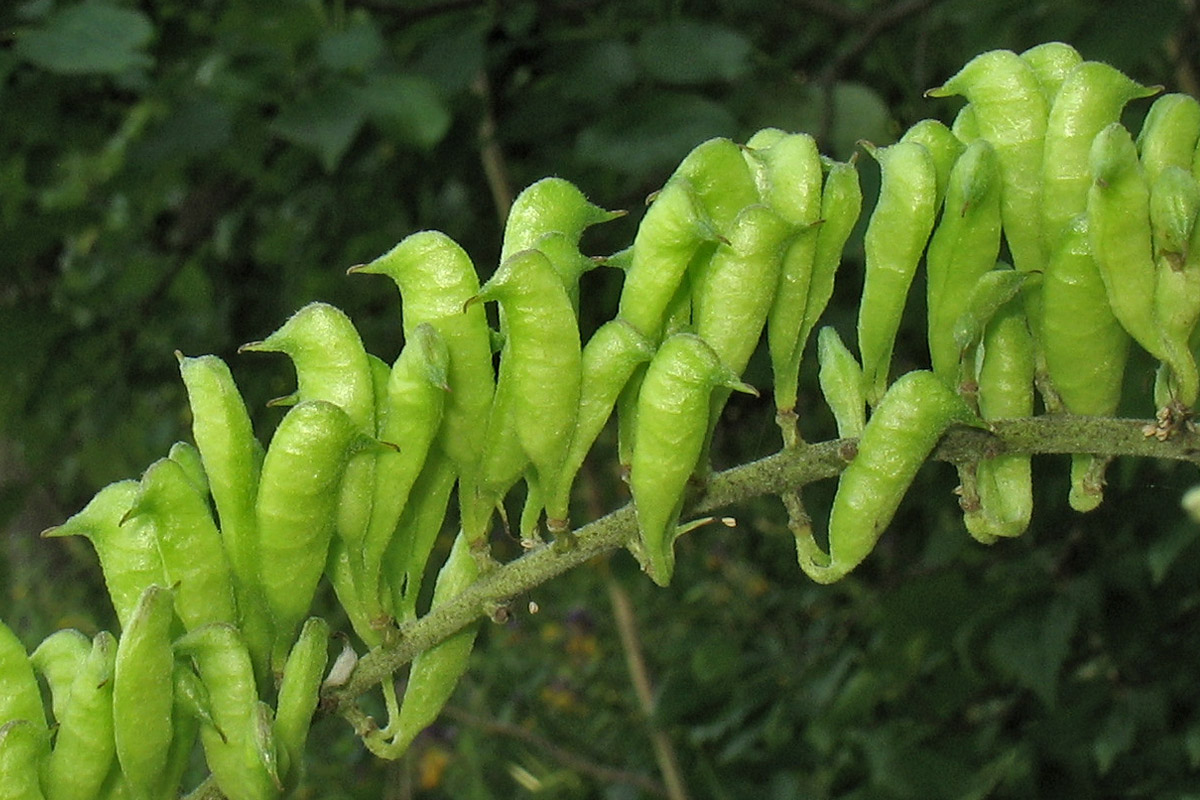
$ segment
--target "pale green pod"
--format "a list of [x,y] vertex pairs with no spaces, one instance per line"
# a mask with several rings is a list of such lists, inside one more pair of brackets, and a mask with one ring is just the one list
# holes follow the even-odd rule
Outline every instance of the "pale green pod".
[[134,800],[157,797],[166,771],[173,734],[173,682],[174,656],[171,639],[174,608],[170,590],[153,584],[144,591],[127,627],[121,635],[116,652],[112,692],[113,734],[117,759]]
[[[1047,373],[1066,410],[1072,414],[1112,416],[1119,405],[1130,338],[1112,313],[1104,285],[1091,253],[1086,215],[1079,215],[1068,225],[1057,250],[1049,260],[1043,282],[1043,300],[1042,345]],[[1072,484],[1069,501],[1074,510],[1084,512],[1094,509],[1102,501],[1103,460],[1083,453],[1072,456]]]
[[259,704],[250,657],[243,638],[235,627],[219,622],[189,632],[174,642],[179,656],[192,659],[208,693],[213,724],[201,724],[200,737],[208,767],[222,793],[230,800],[267,800],[278,796],[282,789],[278,775],[272,771],[273,753],[262,753]]
[[110,484],[99,491],[84,508],[61,525],[44,531],[42,535],[49,537],[79,535],[89,539],[97,553],[111,601],[122,629],[127,627],[143,591],[149,586],[167,582],[152,523],[147,520],[132,520],[124,525],[120,522],[133,504],[139,489],[138,481],[126,480]]
[[1042,229],[1047,253],[1053,252],[1068,222],[1076,215],[1085,211],[1090,183],[1089,154],[1091,145],[1097,134],[1107,125],[1118,120],[1125,105],[1136,98],[1146,97],[1159,91],[1159,87],[1146,87],[1134,81],[1115,68],[1102,62],[1087,61],[1079,64],[1067,74],[1050,107],[1046,128],[1042,166],[1043,196]]
[[820,223],[817,227],[812,270],[805,302],[803,321],[789,358],[785,361],[777,361],[773,358],[774,391],[777,410],[786,413],[795,409],[799,372],[804,349],[812,331],[821,317],[832,295],[837,270],[841,262],[845,246],[858,220],[862,206],[862,192],[857,170],[852,159],[848,162],[830,162],[822,190]]
[[[50,690],[52,714],[55,720],[61,719],[69,703],[70,693],[75,679],[92,649],[92,640],[77,629],[61,629],[47,636],[27,658],[33,669],[45,679]],[[16,650],[12,648],[13,639],[7,642],[10,648],[7,658],[16,659]],[[12,719],[0,709],[0,723]],[[14,701],[19,698],[19,692],[14,689],[11,696]],[[24,655],[23,646],[19,654]],[[10,696],[0,693],[0,697]]]
[[976,280],[964,304],[962,312],[955,321],[953,329],[953,340],[960,353],[965,354],[980,342],[987,327],[994,315],[1007,303],[1020,292],[1023,285],[1028,279],[1028,275],[1018,272],[1002,262],[997,262],[994,269],[983,274]]
[[438,330],[427,322],[417,327],[391,369],[387,383],[384,422],[378,433],[381,441],[395,445],[397,449],[381,451],[376,457],[375,478],[376,484],[371,519],[361,558],[362,572],[356,579],[359,593],[367,606],[366,613],[378,626],[391,620],[391,594],[382,588],[382,561],[412,489],[439,430],[448,393],[449,351]]
[[686,333],[673,335],[663,343],[649,365],[638,396],[636,446],[633,450],[629,481],[638,520],[639,536],[629,547],[649,576],[659,585],[668,585],[673,571],[676,528],[685,499],[687,484],[700,459],[707,432],[708,412],[713,389],[720,385],[752,391],[738,380],[737,375],[723,365],[711,347],[700,337]]
[[747,205],[759,202],[758,189],[741,147],[729,139],[718,137],[701,142],[683,158],[667,182],[686,180],[694,192],[704,213],[721,233]]
[[589,451],[612,413],[618,397],[637,368],[647,362],[653,356],[655,348],[636,328],[618,317],[605,323],[592,334],[581,353],[581,377],[579,410],[570,446],[559,479],[546,496],[547,515],[552,518],[568,518],[570,489]]
[[392,592],[394,613],[397,622],[404,623],[416,618],[418,601],[427,563],[438,536],[443,528],[450,494],[455,484],[455,473],[453,465],[445,455],[431,451],[413,488],[395,533],[384,557],[384,568]]
[[[34,669],[23,643],[7,625],[0,621],[0,727],[16,721],[25,721],[43,737],[43,744],[47,744],[45,737],[47,723],[40,693],[34,673]],[[60,685],[66,681],[58,680]]]
[[954,338],[955,323],[966,309],[971,292],[979,278],[995,266],[1000,244],[1000,180],[993,148],[985,139],[977,139],[969,145],[952,169],[942,215],[931,237],[926,254],[927,284],[927,334],[933,372],[949,386],[956,389],[958,385],[962,350]]
[[[263,340],[243,345],[239,352],[283,352],[293,361],[298,387],[294,395],[273,402],[290,404],[314,400],[326,401],[340,407],[361,434],[372,437],[376,429],[373,369],[356,328],[346,314],[332,305],[315,301],[295,312],[279,329]],[[339,490],[336,532],[346,543],[350,553],[360,554],[369,524],[374,486],[374,454],[364,454],[347,462]]]
[[[542,485],[550,486],[562,468],[575,426],[579,403],[581,376],[581,349],[578,328],[565,290],[546,257],[537,250],[524,250],[509,258],[479,291],[480,300],[496,300],[507,315],[507,336],[501,355],[501,381],[512,385],[511,406],[517,439]],[[548,523],[552,530],[567,525],[566,520],[550,519]]]
[[880,197],[870,218],[865,235],[865,279],[858,317],[858,344],[862,362],[865,394],[872,407],[879,402],[887,386],[892,353],[910,286],[933,226],[936,215],[937,183],[936,169],[930,153],[923,145],[913,142],[899,142],[886,148],[866,147],[880,165],[881,175]]
[[665,325],[672,299],[683,282],[689,266],[706,242],[718,242],[720,235],[702,205],[697,192],[688,179],[678,178],[669,181],[655,196],[637,228],[620,297],[618,314],[649,339],[658,341]]
[[14,800],[44,800],[39,778],[41,762],[48,748],[48,735],[46,730],[22,718],[0,723],[0,796]]
[[407,237],[387,253],[369,263],[350,268],[351,273],[385,274],[395,282],[401,294],[404,336],[408,339],[422,322],[434,324],[445,341],[450,355],[448,382],[450,391],[446,399],[443,419],[436,446],[452,460],[461,485],[459,500],[463,524],[469,528],[483,528],[492,511],[490,504],[477,498],[476,484],[485,438],[478,435],[480,421],[487,419],[495,384],[490,330],[482,303],[468,303],[479,292],[479,278],[471,259],[461,247],[442,232],[424,230]]
[[288,768],[285,772],[284,784],[293,788],[302,780],[303,774],[305,746],[311,722],[319,700],[319,692],[328,659],[329,625],[323,618],[311,617],[305,622],[285,664],[279,688],[275,714],[274,729],[281,751],[287,754]]
[[1189,342],[1200,318],[1200,255],[1191,251],[1200,244],[1200,184],[1190,171],[1171,164],[1162,170],[1151,186],[1150,213],[1156,268],[1154,314],[1171,370],[1156,383],[1156,403],[1160,408],[1172,402],[1188,409],[1195,405],[1200,387],[1196,361]]
[[819,331],[817,341],[817,354],[819,366],[818,379],[822,393],[835,418],[839,438],[855,438],[860,436],[866,423],[866,400],[863,392],[861,367],[855,357],[845,345],[834,327],[825,326]]
[[252,652],[260,683],[266,683],[270,645],[273,636],[272,625],[261,590],[257,526],[255,504],[264,449],[254,433],[246,405],[226,363],[214,355],[190,358],[176,352],[192,413],[192,433],[203,462],[212,498],[217,511],[222,542],[235,580],[235,590],[240,623]]
[[1136,140],[1140,160],[1146,173],[1148,182],[1152,184],[1166,167],[1174,166],[1193,171],[1194,176],[1200,179],[1200,175],[1195,174],[1195,155],[1200,134],[1200,101],[1190,95],[1181,93],[1168,93],[1157,98],[1150,108],[1140,130]]
[[150,522],[162,558],[164,575],[168,585],[173,586],[176,611],[187,629],[212,622],[236,623],[237,616],[231,572],[217,527],[212,518],[207,499],[200,493],[183,468],[171,459],[161,459],[149,467],[142,476],[137,496],[122,524],[137,524],[139,520]]
[[968,103],[962,107],[956,115],[951,125],[952,132],[966,145],[980,138],[978,122],[975,116],[974,108]]
[[1045,258],[1041,228],[1041,171],[1043,160],[1043,145],[1049,106],[1038,77],[1028,62],[1009,50],[992,50],[975,57],[941,86],[926,92],[931,96],[964,95],[971,104],[979,135],[992,143],[997,153],[1003,185],[1001,205],[1004,230],[1015,267],[1022,271],[1039,271],[1043,269]]
[[513,201],[505,226],[500,257],[501,263],[520,250],[538,248],[538,243],[548,233],[559,232],[576,246],[586,227],[619,218],[623,212],[608,211],[592,204],[576,186],[563,178],[547,177],[535,182],[521,191]]
[[1115,316],[1134,339],[1161,362],[1168,359],[1155,319],[1154,302],[1156,275],[1152,246],[1149,213],[1149,188],[1139,162],[1132,136],[1118,123],[1111,123],[1097,136],[1091,149],[1090,160],[1093,181],[1089,191],[1087,207],[1091,248]]
[[272,438],[263,463],[257,506],[257,514],[261,556],[272,568],[263,572],[262,591],[275,622],[275,636],[272,652],[272,668],[280,668],[299,623],[305,618],[324,568],[337,521],[338,489],[348,462],[355,451],[379,445],[359,432],[340,406],[321,400],[306,400],[293,407],[280,422]]
[[199,449],[191,443],[181,441],[173,444],[168,452],[168,457],[182,468],[190,481],[205,498],[209,497],[210,490],[201,455]]
[[1084,59],[1071,45],[1061,42],[1048,42],[1031,47],[1020,54],[1021,59],[1029,65],[1037,79],[1047,103],[1052,104],[1059,89],[1069,72]]
[[[1013,298],[1000,308],[987,325],[978,356],[977,380],[979,413],[985,421],[1032,416],[1034,406],[1034,358],[1033,343],[1019,299]],[[980,508],[963,515],[968,531],[978,540],[989,543],[1000,537],[1018,536],[1027,529],[1032,515],[1032,482],[1030,457],[1026,454],[1002,454],[993,458],[978,462],[976,466],[976,479]]]
[[57,732],[53,749],[43,768],[43,784],[48,796],[57,800],[89,800],[97,796],[114,762],[115,754],[113,703],[115,661],[118,647],[117,639],[103,630],[93,640],[73,679],[69,701],[61,711],[56,711]]
[[843,577],[864,560],[890,522],[918,471],[945,431],[954,423],[975,424],[975,418],[963,400],[930,372],[914,371],[902,376],[890,386],[868,421],[858,442],[857,455],[840,475],[829,521],[829,553],[824,552],[809,533],[796,539],[800,564],[805,573],[818,583],[831,583]]
[[952,168],[965,149],[965,143],[954,134],[952,130],[939,120],[931,119],[923,119],[910,126],[901,137],[901,141],[915,142],[925,146],[932,157],[937,178],[937,203],[939,207],[943,204]]
[[578,283],[580,275],[597,263],[579,253],[578,245],[582,234],[587,227],[622,217],[624,212],[608,211],[592,204],[574,184],[562,178],[548,177],[531,184],[519,193],[512,204],[505,226],[500,255],[500,264],[522,249],[537,249],[547,256],[562,280],[573,307],[578,310]]

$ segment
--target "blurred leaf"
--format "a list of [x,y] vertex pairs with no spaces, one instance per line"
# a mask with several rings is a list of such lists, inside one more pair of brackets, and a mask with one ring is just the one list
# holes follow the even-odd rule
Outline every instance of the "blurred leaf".
[[1104,722],[1093,743],[1093,752],[1100,774],[1108,773],[1116,757],[1128,751],[1134,740],[1136,731],[1135,719],[1126,703],[1116,702]]
[[1190,520],[1174,526],[1168,531],[1154,538],[1146,549],[1145,558],[1154,586],[1161,584],[1167,573],[1185,549],[1197,539],[1197,525]]
[[366,109],[358,100],[357,92],[343,84],[336,84],[285,108],[271,125],[273,131],[282,138],[316,153],[327,172],[333,172],[365,121]]
[[135,68],[149,67],[154,61],[143,50],[153,37],[154,31],[150,20],[139,11],[111,6],[99,0],[90,0],[80,4],[63,8],[51,15],[41,27],[25,30],[19,34],[16,45],[17,54],[45,70],[62,74],[116,74]]
[[749,56],[752,50],[750,42],[738,32],[721,25],[685,19],[681,19],[649,27],[641,36],[638,43],[639,60],[648,76],[667,83],[684,85],[732,81],[747,73],[750,69]]
[[648,98],[627,103],[611,117],[582,131],[576,141],[576,151],[583,162],[634,175],[666,172],[697,144],[714,136],[732,136],[736,134],[737,121],[726,107],[698,95],[661,93]]
[[1069,645],[1078,621],[1077,609],[1060,598],[1054,598],[1042,607],[1027,609],[1004,622],[992,636],[988,645],[988,652],[994,664],[1024,687],[1034,692],[1049,707],[1053,708],[1057,702],[1059,673],[1069,650]]
[[325,34],[318,44],[317,52],[320,63],[333,70],[363,72],[384,53],[385,45],[383,38],[374,20],[368,17],[359,17],[344,29],[332,31]]
[[371,76],[356,94],[371,119],[390,137],[402,143],[427,151],[441,141],[450,127],[453,118],[431,80],[415,75],[391,74]]

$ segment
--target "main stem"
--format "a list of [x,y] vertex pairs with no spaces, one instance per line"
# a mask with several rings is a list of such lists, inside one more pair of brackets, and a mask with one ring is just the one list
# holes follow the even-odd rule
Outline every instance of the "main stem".
[[[624,546],[636,532],[636,518],[632,506],[628,505],[576,530],[574,547],[544,546],[490,571],[455,598],[403,628],[397,641],[366,653],[345,685],[325,690],[325,707],[337,709],[362,734],[374,725],[353,699],[375,687],[414,657],[483,616],[490,615],[513,599],[577,566]],[[1089,453],[1104,456],[1136,456],[1186,461],[1200,465],[1200,434],[1183,430],[1164,442],[1146,434],[1150,421],[1044,415],[1036,417],[994,421],[989,431],[959,426],[949,429],[930,459],[963,464],[1007,453],[1048,454]],[[712,475],[706,489],[687,510],[698,515],[764,495],[777,495],[839,474],[854,456],[856,440],[842,439],[787,448],[771,456]]]

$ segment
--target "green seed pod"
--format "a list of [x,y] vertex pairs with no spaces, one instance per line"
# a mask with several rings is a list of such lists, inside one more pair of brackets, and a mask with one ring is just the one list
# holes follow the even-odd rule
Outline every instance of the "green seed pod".
[[212,714],[212,702],[206,686],[187,661],[177,661],[173,674],[173,688],[177,714],[176,720],[182,715],[211,726],[218,727],[215,719]]
[[166,767],[173,734],[173,680],[174,656],[171,644],[171,630],[174,619],[173,601],[170,590],[152,584],[143,592],[128,626],[121,635],[116,651],[112,691],[113,734],[116,757],[134,799],[158,797]]
[[1158,97],[1151,106],[1136,140],[1140,160],[1149,183],[1153,184],[1161,172],[1168,166],[1176,166],[1188,170],[1193,170],[1197,143],[1200,138],[1200,101],[1188,94],[1169,93]]
[[578,249],[580,237],[587,227],[618,218],[624,213],[607,211],[591,203],[575,185],[562,178],[550,177],[538,181],[525,188],[514,200],[505,227],[500,256],[501,264],[520,250],[537,249],[547,256],[562,280],[573,307],[578,309],[578,280],[582,272],[595,266],[595,262],[582,255]]
[[46,730],[25,719],[15,719],[0,724],[0,797],[16,800],[40,800],[44,797],[39,780],[40,764],[48,748],[48,735]]
[[930,372],[914,371],[904,375],[892,384],[868,421],[859,440],[857,455],[840,476],[829,520],[829,553],[823,552],[811,535],[796,538],[800,565],[811,578],[820,583],[831,583],[841,578],[864,560],[890,522],[914,477],[947,428],[954,423],[973,424],[974,416],[963,401]]
[[416,618],[416,608],[426,566],[438,535],[443,529],[449,497],[455,481],[455,472],[452,463],[439,453],[431,452],[410,493],[410,497],[384,558],[384,571],[390,582],[395,617],[398,622],[407,622]]
[[1046,128],[1042,169],[1043,190],[1042,229],[1047,253],[1053,252],[1064,229],[1072,218],[1085,210],[1091,177],[1089,169],[1089,151],[1094,138],[1105,126],[1119,120],[1123,108],[1131,100],[1157,93],[1161,87],[1144,87],[1110,65],[1088,60],[1079,64],[1068,73],[1050,108]]
[[[27,720],[36,730],[47,731],[47,724],[40,694],[30,659],[24,646],[14,632],[0,621],[0,726],[16,720]],[[61,684],[66,681],[55,681]]]
[[231,800],[263,800],[278,796],[282,788],[277,774],[270,769],[274,754],[262,754],[259,741],[259,704],[250,657],[244,641],[235,627],[221,623],[214,623],[189,632],[174,642],[177,654],[192,659],[207,690],[214,725],[201,724],[200,735],[208,767],[222,793]]
[[114,762],[115,752],[113,701],[115,661],[118,647],[116,639],[105,630],[95,637],[72,682],[69,701],[55,716],[57,731],[53,749],[43,768],[43,786],[49,797],[64,800],[90,800],[98,795],[102,785]]
[[746,206],[759,201],[758,189],[742,148],[727,138],[712,138],[698,145],[684,157],[668,181],[686,180],[696,194],[703,212],[722,232]]
[[[52,714],[56,720],[61,719],[69,702],[70,693],[75,679],[92,649],[92,641],[77,629],[64,629],[53,632],[27,657],[34,670],[45,678],[50,690]],[[8,721],[9,717],[0,710],[0,722]],[[9,657],[16,658],[14,649]],[[20,654],[25,655],[22,647]]]
[[391,620],[391,594],[381,589],[382,561],[416,480],[439,430],[448,393],[449,352],[445,342],[434,326],[425,322],[416,328],[392,368],[388,379],[384,419],[378,435],[382,441],[395,444],[398,450],[379,452],[375,469],[376,484],[370,525],[364,544],[362,559],[363,570],[357,582],[369,616],[378,625]]
[[449,352],[449,388],[437,448],[449,455],[460,478],[459,502],[465,527],[484,528],[491,513],[491,504],[477,498],[476,481],[485,438],[478,435],[480,421],[487,419],[494,389],[493,355],[490,332],[483,306],[477,303],[468,303],[479,291],[478,273],[466,252],[445,234],[433,230],[411,234],[389,252],[369,263],[350,268],[351,273],[387,274],[398,286],[402,298],[404,335],[407,340],[421,323],[429,322],[440,332]]
[[1187,169],[1174,165],[1169,165],[1159,172],[1150,185],[1149,212],[1155,261],[1168,261],[1175,269],[1181,269],[1183,264],[1190,256],[1190,243],[1193,237],[1200,211],[1200,183]]
[[121,520],[132,506],[139,489],[138,481],[127,480],[111,484],[101,489],[83,509],[61,525],[43,532],[42,536],[59,536],[80,535],[89,539],[97,553],[110,597],[122,630],[127,627],[143,591],[149,586],[167,582],[152,523],[147,520],[135,520],[123,525]]
[[212,519],[206,498],[200,494],[181,466],[171,459],[161,459],[149,467],[142,476],[138,494],[123,524],[136,524],[139,519],[150,523],[162,558],[166,581],[173,587],[176,610],[186,629],[217,621],[236,623],[237,617],[231,574],[218,530]]
[[657,584],[664,586],[670,582],[674,564],[673,544],[688,481],[699,462],[707,432],[708,410],[713,389],[720,386],[754,391],[738,380],[737,375],[722,364],[713,349],[700,337],[690,334],[676,334],[663,343],[650,363],[638,397],[637,429],[630,473],[630,487],[638,519],[639,539],[629,546],[642,567]]
[[932,157],[937,177],[937,198],[936,202],[939,207],[943,204],[952,168],[965,149],[965,143],[961,140],[942,122],[932,119],[923,119],[910,126],[901,137],[901,141],[918,143],[926,147]]
[[[801,249],[794,238],[795,227],[766,205],[754,204],[744,208],[731,227],[728,242],[720,245],[693,285],[693,329],[713,350],[722,364],[735,375],[743,373],[766,325],[770,342],[769,312],[773,311],[780,293],[789,294],[803,284],[803,293],[791,296],[796,308],[802,308],[811,271],[816,229],[811,226],[799,234],[809,242]],[[709,443],[731,390],[720,386],[712,391],[708,432],[697,468],[707,472]],[[784,346],[790,351],[803,321],[802,315],[792,315]],[[781,333],[778,321],[775,327],[777,335]]]
[[960,109],[952,123],[951,130],[964,144],[969,144],[981,137],[973,106],[968,103]]
[[264,562],[272,567],[262,573],[263,594],[274,619],[276,632],[272,660],[275,667],[281,667],[297,626],[307,613],[325,564],[336,522],[338,488],[348,461],[355,450],[371,446],[372,440],[365,441],[341,408],[323,400],[307,400],[293,407],[281,420],[270,443],[263,464],[257,506],[260,551]]
[[285,664],[280,685],[275,716],[275,734],[282,752],[286,753],[290,767],[286,772],[285,785],[295,787],[302,779],[305,746],[312,718],[318,704],[320,687],[327,663],[330,632],[329,624],[319,617],[310,617],[303,626]]
[[1018,294],[1030,276],[1013,270],[1001,262],[997,262],[996,268],[985,273],[978,278],[967,297],[962,312],[955,321],[953,328],[953,340],[960,354],[965,354],[979,343],[989,323],[1001,307]]
[[805,303],[803,320],[790,357],[785,361],[776,362],[773,357],[774,391],[777,411],[788,413],[795,408],[800,364],[806,343],[832,296],[836,273],[841,261],[845,245],[860,215],[862,203],[862,193],[857,170],[852,160],[848,162],[831,162],[823,185],[820,217],[821,222],[817,229],[812,271]]
[[[1043,282],[1042,346],[1048,375],[1066,410],[1074,415],[1113,416],[1119,405],[1130,338],[1113,314],[1101,277],[1090,251],[1087,215],[1078,215],[1068,226],[1056,251],[1049,260]],[[1099,460],[1089,454],[1072,455],[1072,486],[1069,500],[1073,509],[1083,512],[1093,510],[1102,500],[1102,467]]]
[[570,489],[589,451],[612,413],[618,397],[637,368],[650,360],[654,353],[654,346],[635,328],[617,316],[596,330],[582,349],[580,401],[575,430],[559,479],[546,496],[547,515],[551,518],[568,518]]
[[1070,45],[1060,42],[1047,42],[1027,49],[1020,54],[1021,59],[1029,65],[1037,79],[1048,107],[1052,105],[1060,87],[1071,70],[1083,60],[1081,55]]
[[858,341],[862,360],[866,397],[872,406],[879,402],[886,388],[892,353],[909,288],[933,226],[936,213],[937,176],[932,157],[924,146],[913,142],[901,142],[882,148],[866,145],[868,152],[880,163],[881,175],[880,196],[869,221],[865,236],[865,279],[858,319]]
[[[501,356],[501,383],[511,384],[511,406],[517,438],[541,485],[550,486],[562,468],[575,426],[579,405],[581,374],[581,349],[578,328],[565,291],[548,260],[539,251],[525,250],[510,257],[479,291],[480,300],[497,300],[506,315],[508,332]],[[552,530],[566,530],[568,521],[552,519],[547,521]]]
[[719,241],[720,235],[703,207],[696,191],[688,180],[680,178],[668,182],[655,196],[639,225],[632,248],[630,262],[620,296],[618,316],[626,320],[649,339],[657,342],[666,323],[671,300],[682,283],[689,266],[705,243]]
[[[798,343],[806,320],[806,304],[812,283],[819,226],[822,212],[822,166],[815,140],[806,134],[786,134],[767,129],[755,135],[748,144],[748,160],[756,169],[759,190],[764,202],[792,227],[795,234],[782,254],[777,283],[767,316],[767,338],[774,374],[786,376],[804,343]],[[737,249],[746,251],[744,241]],[[764,253],[771,243],[764,243]],[[730,368],[740,371],[732,362]]]
[[[987,325],[980,351],[977,375],[979,412],[984,421],[1032,416],[1034,399],[1034,363],[1033,344],[1019,300],[1015,298],[1004,305]],[[1000,537],[1019,536],[1028,526],[1032,512],[1032,484],[1029,455],[1003,454],[976,464],[976,478],[980,509],[964,515],[968,531],[978,540],[989,543]]]
[[190,481],[204,498],[208,498],[210,492],[207,477],[205,473],[201,454],[197,447],[187,442],[180,441],[173,444],[169,450],[167,457],[180,466]]
[[826,326],[819,331],[817,342],[817,353],[819,365],[818,381],[823,395],[835,418],[839,438],[855,438],[860,436],[866,421],[866,401],[863,392],[861,368],[857,360],[845,345],[834,328]]
[[[478,622],[469,625],[433,647],[418,654],[413,660],[398,717],[390,721],[385,731],[377,731],[374,742],[369,738],[366,743],[376,754],[386,758],[397,758],[405,752],[417,734],[433,723],[444,707],[467,668],[478,627]],[[472,555],[470,543],[461,533],[456,539],[436,581],[431,609],[436,609],[450,601],[468,587],[478,577],[478,564]],[[386,744],[380,741],[390,737]]]
[[1200,385],[1195,359],[1188,343],[1200,317],[1200,256],[1191,249],[1200,244],[1200,227],[1196,224],[1200,211],[1200,184],[1190,171],[1171,164],[1162,170],[1151,186],[1149,207],[1156,266],[1154,311],[1170,370],[1164,386],[1156,386],[1156,404],[1161,407],[1173,402],[1188,409],[1195,405]]
[[1090,159],[1093,181],[1089,191],[1087,207],[1091,248],[1115,316],[1138,343],[1159,360],[1166,361],[1167,355],[1155,321],[1154,306],[1156,274],[1153,256],[1149,215],[1149,187],[1142,172],[1131,136],[1118,122],[1105,127],[1096,138],[1091,149]]
[[255,437],[246,405],[226,363],[213,355],[190,358],[176,352],[181,374],[188,394],[192,415],[192,434],[202,458],[212,497],[217,510],[222,541],[233,576],[240,624],[253,654],[260,682],[266,682],[270,645],[273,636],[272,625],[261,590],[259,549],[255,506],[264,447]]
[[[323,400],[340,407],[363,435],[373,436],[376,430],[374,384],[371,364],[358,333],[350,319],[339,309],[326,303],[310,303],[295,313],[275,332],[262,341],[243,345],[239,352],[283,352],[294,362],[299,387],[293,395],[274,402],[290,404],[307,400]],[[357,556],[361,551],[369,524],[374,486],[374,454],[367,453],[347,463],[341,485],[336,532],[346,542],[349,552]]]
[[1043,144],[1049,107],[1037,75],[1027,61],[1008,50],[993,50],[975,57],[942,86],[928,91],[928,95],[936,97],[964,95],[972,107],[979,134],[993,145],[997,153],[1002,181],[1001,210],[1005,235],[1016,269],[1023,271],[1041,271],[1045,260],[1041,231],[1041,173],[1043,161]]
[[965,310],[972,290],[979,278],[995,266],[1000,244],[1000,180],[993,148],[985,139],[977,139],[969,145],[952,170],[942,216],[930,240],[926,257],[928,339],[933,372],[952,388],[957,388],[962,350],[954,339],[954,324]]

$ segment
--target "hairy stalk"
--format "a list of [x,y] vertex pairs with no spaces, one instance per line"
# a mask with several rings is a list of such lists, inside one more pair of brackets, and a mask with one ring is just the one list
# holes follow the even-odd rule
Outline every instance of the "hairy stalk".
[[[360,733],[375,725],[353,701],[413,658],[476,620],[547,581],[598,556],[623,547],[636,532],[636,520],[631,506],[625,506],[576,530],[574,548],[541,547],[493,570],[474,583],[455,599],[404,627],[395,642],[373,649],[361,659],[347,684],[325,692],[325,708],[337,709]],[[951,428],[933,453],[932,460],[963,464],[1005,453],[1052,454],[1089,453],[1102,456],[1135,456],[1187,461],[1200,465],[1200,435],[1183,430],[1165,442],[1146,435],[1145,430],[1153,421],[1080,417],[1065,415],[1044,415],[1037,417],[994,421],[989,432],[958,426]],[[759,496],[783,494],[814,481],[837,476],[848,463],[842,454],[853,451],[854,439],[816,443],[787,450],[713,475],[703,495],[688,509],[690,514],[702,514]]]

